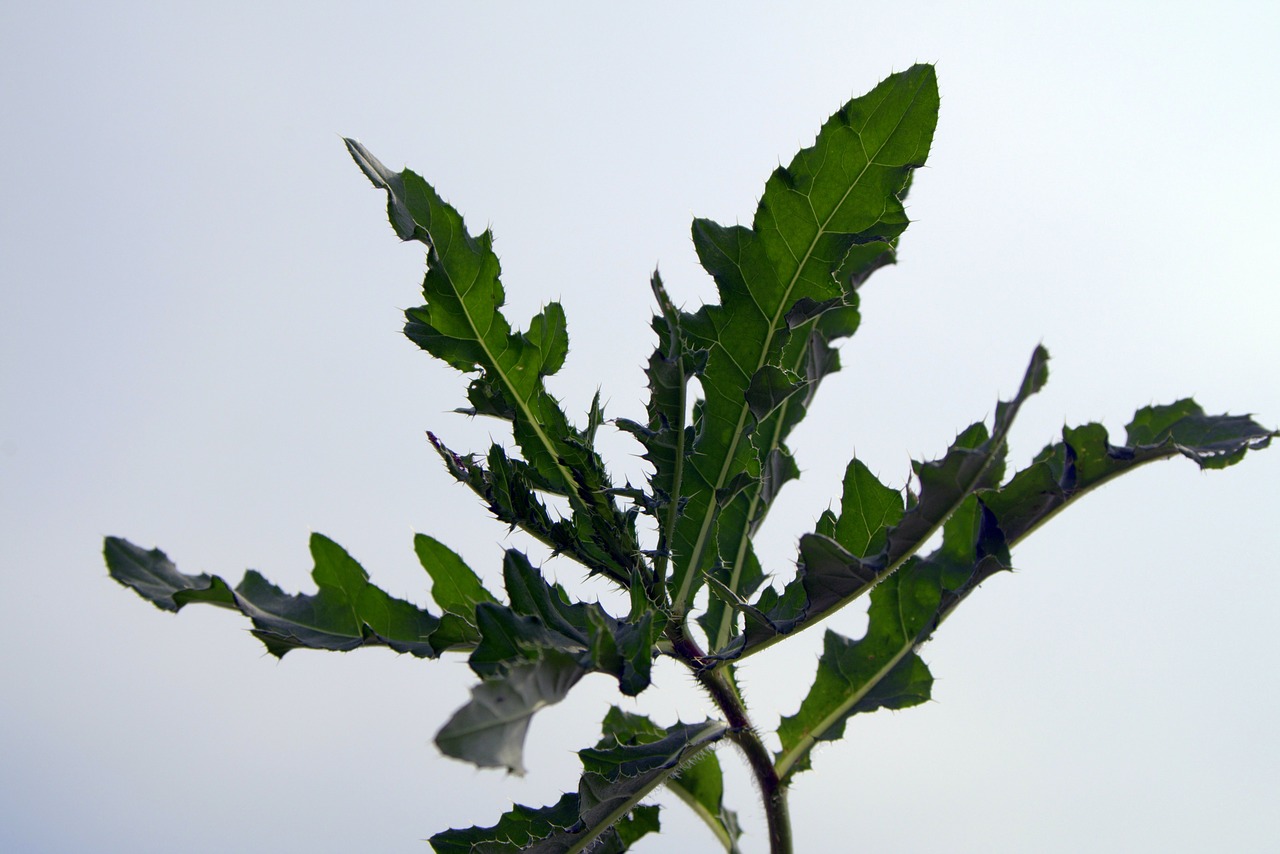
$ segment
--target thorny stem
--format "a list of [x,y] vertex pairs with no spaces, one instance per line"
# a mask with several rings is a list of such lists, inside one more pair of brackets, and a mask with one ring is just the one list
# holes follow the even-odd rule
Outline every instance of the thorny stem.
[[758,784],[766,817],[771,854],[792,854],[792,839],[786,785],[779,776],[768,751],[750,720],[744,703],[735,683],[726,668],[715,666],[721,662],[708,661],[705,653],[687,633],[682,620],[674,620],[668,624],[666,632],[676,657],[692,670],[696,679],[712,698],[730,725],[728,737],[741,749]]

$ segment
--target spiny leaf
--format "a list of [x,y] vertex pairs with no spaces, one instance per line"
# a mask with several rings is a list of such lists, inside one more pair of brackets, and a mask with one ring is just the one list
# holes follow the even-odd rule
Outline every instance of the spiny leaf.
[[1207,469],[1236,463],[1248,450],[1263,449],[1276,434],[1243,416],[1206,416],[1195,402],[1185,399],[1169,406],[1143,408],[1128,427],[1129,446],[1110,446],[1105,429],[1095,423],[1064,431],[1064,441],[1045,448],[1033,463],[1003,486],[985,488],[970,496],[947,522],[942,546],[927,558],[915,558],[872,590],[867,633],[856,643],[830,634],[815,683],[796,715],[784,718],[778,731],[784,745],[776,763],[779,774],[786,776],[808,767],[808,754],[816,741],[839,737],[849,715],[879,707],[899,708],[927,700],[931,678],[914,651],[970,592],[989,576],[1010,565],[1008,549],[1073,500],[1114,477],[1147,462],[1183,454]]
[[855,557],[866,559],[882,551],[887,546],[887,532],[899,524],[905,510],[902,493],[881,483],[860,460],[853,459],[847,468],[844,479],[840,515],[834,519],[829,536]]
[[504,559],[504,579],[509,605],[478,601],[473,610],[478,638],[468,663],[484,681],[473,692],[472,700],[455,714],[436,740],[445,753],[484,766],[503,766],[522,774],[522,748],[530,717],[540,709],[559,701],[581,677],[593,671],[614,675],[623,693],[634,696],[649,686],[655,642],[661,634],[665,619],[655,610],[646,610],[637,618],[626,621],[615,619],[595,603],[570,602],[562,587],[548,583],[521,551],[508,550]]
[[984,503],[992,510],[1010,543],[1019,542],[1068,504],[1110,480],[1143,464],[1180,455],[1190,458],[1203,468],[1222,468],[1238,462],[1247,451],[1265,448],[1277,433],[1259,425],[1249,417],[1228,415],[1209,416],[1190,398],[1169,405],[1145,407],[1137,412],[1126,430],[1128,445],[1111,446],[1106,428],[1096,423],[1063,430],[1063,441],[1047,446],[1026,469],[1018,472],[1006,485],[981,493]]
[[[723,806],[723,775],[715,752],[708,750],[703,752],[666,781],[666,787],[678,796],[708,825],[728,854],[738,854],[737,841],[741,834],[736,813]],[[624,711],[614,706],[606,715],[602,727],[604,736],[611,736],[620,744],[638,744],[659,740],[666,734],[665,730],[644,716]]]
[[556,554],[565,554],[575,559],[590,571],[602,574],[625,586],[629,583],[630,572],[637,568],[633,560],[622,560],[610,552],[608,544],[596,539],[594,526],[584,523],[585,517],[576,514],[569,519],[553,519],[535,490],[536,476],[523,461],[510,459],[500,445],[492,445],[485,466],[471,456],[459,455],[448,448],[431,432],[428,437],[452,475],[482,498],[495,517],[514,528],[518,527],[553,549]]
[[853,714],[883,708],[905,708],[928,700],[932,677],[914,650],[927,639],[956,600],[1007,563],[1007,554],[989,515],[975,496],[969,496],[946,523],[942,546],[927,558],[913,558],[871,591],[867,633],[854,642],[828,631],[815,682],[796,715],[784,717],[777,731],[783,747],[776,764],[779,775],[786,777],[809,767],[809,752],[817,741],[837,739],[843,735],[845,721]]
[[221,578],[205,574],[191,575],[181,573],[160,549],[145,550],[122,538],[106,537],[104,545],[104,555],[111,577],[163,610],[176,612],[189,602],[198,601],[229,608],[236,608],[234,594]]
[[749,620],[738,647],[727,650],[726,655],[755,652],[784,635],[810,625],[851,602],[902,566],[972,493],[998,484],[1003,474],[1007,434],[1021,405],[1047,382],[1049,353],[1042,347],[1036,347],[1015,397],[998,403],[991,433],[981,421],[964,430],[940,460],[912,464],[920,485],[920,494],[912,506],[905,509],[897,493],[882,484],[856,459],[846,471],[841,516],[820,522],[819,531],[801,537],[797,576],[779,595],[769,587],[751,609],[742,609]]
[[645,371],[649,384],[650,395],[647,407],[648,420],[646,426],[626,419],[617,419],[618,427],[632,434],[647,449],[644,458],[654,467],[649,479],[656,505],[664,508],[679,494],[683,468],[694,440],[685,422],[688,382],[703,370],[706,352],[691,350],[684,339],[679,313],[666,291],[659,273],[655,271],[649,281],[660,311],[652,318],[652,328],[659,338]]
[[[549,584],[521,552],[509,549],[504,559],[504,576],[510,607],[484,606],[480,609],[502,626],[501,644],[512,643],[525,650],[549,647],[579,655],[584,670],[605,672],[616,677],[623,692],[633,696],[648,686],[654,650],[653,645],[661,633],[664,621],[660,613],[651,609],[628,621],[617,620],[595,603],[570,603],[560,586]],[[487,664],[497,656],[487,631],[482,627],[483,640],[473,656],[473,669],[478,658]]]
[[[856,301],[842,311],[828,310],[820,314],[807,314],[800,305],[787,316],[789,325],[799,315],[820,321],[805,330],[793,327],[782,361],[800,371],[794,389],[756,425],[749,439],[760,463],[758,477],[749,479],[732,505],[722,510],[717,529],[718,552],[727,563],[714,568],[711,572],[739,597],[750,597],[765,579],[754,552],[751,541],[783,485],[800,475],[799,469],[783,440],[806,413],[823,377],[839,368],[838,354],[828,344],[828,338],[852,334],[857,324]],[[737,611],[716,598],[709,601],[708,612],[698,620],[706,632],[713,652],[725,649],[738,630],[736,619]]]
[[[724,736],[728,730],[726,723],[709,721],[701,724],[676,724],[648,740],[632,739],[623,744],[609,730],[606,718],[606,736],[594,747],[578,752],[585,768],[576,794],[566,794],[554,807],[538,810],[518,805],[493,827],[445,831],[429,840],[438,854],[521,850],[531,854],[577,854],[581,852],[624,852],[642,833],[657,829],[657,810],[636,805],[655,788],[671,779],[684,764]],[[574,821],[570,821],[571,804]]]
[[[933,68],[918,65],[883,82],[867,95],[849,102],[824,125],[813,147],[800,152],[788,167],[778,169],[768,182],[750,229],[695,220],[693,238],[700,260],[716,281],[721,302],[679,317],[686,348],[709,353],[701,381],[707,399],[695,412],[695,440],[681,492],[686,502],[669,545],[675,560],[671,598],[677,613],[683,613],[705,573],[720,559],[739,567],[745,532],[763,516],[759,489],[744,490],[728,508],[718,496],[740,476],[759,479],[761,461],[780,446],[791,420],[779,405],[771,416],[779,425],[762,445],[754,446],[747,436],[761,430],[747,397],[753,383],[772,387],[776,369],[800,377],[811,352],[810,336],[830,311],[846,317],[824,334],[828,341],[857,325],[854,290],[872,270],[891,261],[897,238],[908,223],[900,199],[911,171],[924,163],[936,121],[938,98]],[[727,582],[737,591],[737,578]]]
[[165,610],[177,611],[186,604],[201,602],[237,609],[251,619],[254,633],[276,657],[298,647],[344,651],[361,646],[380,645],[421,657],[436,657],[438,653],[429,640],[439,623],[439,618],[370,584],[366,571],[338,544],[319,534],[313,534],[309,545],[315,564],[312,576],[318,587],[318,594],[288,595],[251,569],[233,591],[219,576],[181,574],[160,550],[145,550],[121,538],[107,537],[104,552],[111,576]]
[[559,370],[567,353],[568,339],[562,307],[554,302],[533,318],[528,333],[513,331],[501,311],[505,297],[490,231],[471,237],[459,213],[444,201],[428,183],[411,171],[391,172],[356,140],[344,140],[353,159],[374,185],[387,192],[389,217],[398,236],[422,242],[427,248],[428,269],[423,282],[424,305],[407,311],[406,335],[425,350],[463,372],[479,372],[468,393],[475,412],[511,420],[514,436],[536,477],[536,487],[568,496],[578,518],[577,524],[592,531],[612,555],[630,566],[639,554],[633,528],[609,497],[610,484],[602,462],[590,445],[590,436],[574,429],[543,383],[544,377]]
[[451,829],[432,836],[430,842],[436,854],[509,854],[578,822],[578,797],[576,793],[567,793],[555,804],[548,807],[534,808],[518,805],[502,816],[496,825],[489,828]]

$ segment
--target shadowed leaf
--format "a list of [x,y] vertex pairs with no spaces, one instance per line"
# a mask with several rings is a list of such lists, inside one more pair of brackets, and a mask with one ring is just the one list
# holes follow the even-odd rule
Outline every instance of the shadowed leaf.
[[160,550],[147,551],[120,538],[108,537],[104,551],[111,576],[163,609],[176,611],[187,604],[200,602],[238,609],[252,620],[253,632],[274,656],[282,656],[295,647],[343,651],[369,645],[380,645],[421,657],[434,657],[438,654],[429,641],[440,620],[423,609],[393,597],[370,583],[366,571],[336,543],[319,534],[312,534],[310,546],[315,565],[312,575],[319,593],[288,595],[251,569],[234,591],[218,576],[181,574]]
[[[523,851],[532,854],[577,854],[581,852],[624,852],[643,833],[657,829],[657,814],[654,808],[637,807],[642,799],[677,773],[680,767],[726,734],[728,727],[723,723],[710,721],[693,725],[677,724],[650,738],[621,741],[610,731],[607,717],[605,737],[594,747],[579,751],[585,769],[576,794],[566,794],[554,807],[538,810],[518,805],[493,827],[446,831],[430,839],[437,853]],[[570,821],[571,808],[576,820]]]
[[572,655],[545,648],[536,659],[509,665],[498,675],[485,680],[473,689],[471,700],[454,714],[436,736],[436,744],[444,754],[484,767],[503,767],[518,775],[524,774],[523,747],[531,718],[540,709],[559,702],[586,672]]

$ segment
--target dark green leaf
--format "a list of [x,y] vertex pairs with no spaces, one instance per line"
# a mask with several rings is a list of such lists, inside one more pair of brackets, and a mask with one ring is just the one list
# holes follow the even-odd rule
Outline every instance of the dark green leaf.
[[[714,751],[704,751],[665,782],[667,787],[681,798],[712,830],[720,842],[730,854],[737,854],[737,840],[741,834],[736,814],[723,806],[723,779],[720,765]],[[666,730],[644,717],[612,707],[606,716],[603,725],[605,744],[611,736],[618,744],[633,745],[658,741],[666,735]]]
[[784,746],[777,763],[780,774],[789,775],[808,767],[808,754],[815,741],[839,737],[849,715],[879,707],[901,708],[928,699],[930,676],[914,650],[930,636],[940,622],[981,582],[1010,563],[1008,549],[1071,501],[1116,476],[1146,462],[1182,454],[1209,468],[1237,461],[1247,450],[1265,447],[1275,433],[1246,418],[1235,416],[1208,417],[1191,400],[1164,407],[1150,407],[1139,411],[1129,429],[1130,446],[1110,446],[1105,429],[1096,423],[1064,431],[1064,441],[1046,448],[1031,465],[1002,487],[986,487],[969,497],[947,521],[942,546],[927,558],[914,558],[872,590],[868,631],[856,643],[830,633],[815,683],[796,715],[784,718],[778,731]]
[[496,444],[491,447],[485,467],[470,456],[457,455],[431,434],[427,435],[453,477],[468,486],[483,499],[495,517],[513,527],[519,527],[560,554],[571,556],[593,572],[599,572],[626,586],[635,561],[622,561],[596,540],[593,527],[576,514],[571,519],[553,519],[535,490],[537,475],[522,461],[512,459]]
[[[677,724],[659,732],[639,731],[613,711],[606,719],[604,738],[594,747],[579,751],[585,769],[576,795],[566,795],[554,807],[538,810],[518,805],[493,827],[446,831],[430,839],[438,854],[468,851],[480,852],[521,850],[529,854],[577,854],[581,852],[624,852],[642,833],[657,829],[657,810],[637,804],[658,786],[670,780],[680,768],[724,736],[729,729],[724,723],[710,721],[694,725]],[[569,821],[569,804],[573,805],[576,821]],[[625,716],[643,721],[639,716]]]
[[1105,427],[1095,423],[1064,430],[1064,441],[1047,446],[1029,467],[1017,473],[1006,485],[980,493],[985,504],[990,508],[1010,543],[1017,542],[1073,501],[1119,475],[1147,463],[1180,455],[1188,457],[1204,468],[1221,468],[1238,462],[1248,450],[1264,449],[1276,434],[1245,416],[1207,416],[1193,400],[1187,399],[1165,406],[1146,407],[1137,412],[1127,430],[1128,446],[1111,446]]
[[189,575],[180,572],[160,549],[145,550],[119,537],[106,537],[104,547],[104,555],[111,577],[163,610],[177,612],[185,604],[196,601],[232,608],[237,607],[232,591],[221,578],[205,574]]
[[177,610],[188,603],[199,602],[236,608],[251,619],[254,633],[274,656],[282,656],[292,648],[309,648],[344,651],[367,645],[381,645],[420,657],[435,657],[438,653],[429,640],[440,620],[423,609],[393,597],[370,583],[365,570],[338,545],[322,535],[312,534],[310,546],[315,565],[312,576],[318,587],[318,594],[288,595],[251,569],[233,592],[219,576],[181,574],[160,550],[146,551],[120,538],[107,538],[105,552],[109,571],[115,579],[166,610]]
[[928,700],[932,677],[914,650],[929,637],[957,600],[1006,564],[1007,556],[986,512],[975,496],[968,497],[945,524],[943,545],[927,558],[913,558],[871,591],[866,635],[854,642],[828,631],[815,683],[796,714],[782,718],[778,731],[783,748],[777,759],[777,771],[784,778],[809,767],[809,753],[817,741],[841,738],[847,718],[854,714],[882,708],[905,708]]
[[642,805],[636,807],[627,815],[614,824],[612,829],[616,834],[620,842],[622,851],[628,850],[631,845],[647,834],[660,832],[660,808],[656,805]]
[[[542,650],[556,650],[576,658],[582,656],[586,646],[585,639],[566,636],[548,629],[535,617],[519,615],[504,605],[483,603],[476,607],[477,625],[481,638],[469,657],[469,665],[476,674],[487,679],[498,675],[509,666],[537,658]],[[583,659],[580,666],[589,667]]]
[[979,421],[961,433],[941,459],[926,463],[912,463],[920,485],[919,497],[905,509],[899,494],[881,483],[856,459],[847,470],[840,517],[820,522],[820,529],[831,534],[809,533],[801,537],[797,576],[780,595],[766,591],[751,609],[742,609],[749,621],[738,645],[721,652],[726,658],[759,650],[782,636],[807,626],[853,601],[900,568],[972,493],[998,484],[1003,472],[1007,433],[1022,403],[1042,387],[1047,378],[1048,352],[1037,346],[1015,397],[998,403],[992,433]]
[[423,282],[424,305],[407,311],[406,335],[425,350],[463,372],[479,372],[468,395],[476,412],[511,420],[515,439],[536,478],[535,487],[567,496],[574,509],[575,523],[593,542],[628,569],[612,577],[625,584],[640,554],[631,518],[614,507],[604,465],[591,446],[590,435],[573,428],[542,380],[561,368],[569,341],[561,307],[553,303],[532,319],[528,333],[513,331],[501,311],[505,297],[490,231],[471,237],[459,213],[444,201],[428,183],[411,171],[391,172],[359,143],[347,138],[346,145],[356,163],[375,186],[386,191],[390,221],[400,238],[417,240],[427,247],[428,269]]
[[471,667],[480,675],[488,677],[501,670],[506,661],[521,661],[546,648],[577,656],[583,671],[600,671],[615,676],[623,693],[634,696],[648,686],[655,644],[665,623],[659,613],[651,609],[627,621],[618,620],[605,612],[597,603],[571,603],[559,585],[549,584],[523,553],[509,549],[504,560],[504,577],[510,605],[481,604],[475,609],[482,639],[471,656]]
[[475,614],[476,606],[481,603],[496,603],[497,599],[484,588],[479,578],[456,553],[435,539],[423,534],[416,534],[413,546],[422,565],[433,580],[432,597],[445,612],[445,617],[432,637],[432,642],[440,649],[477,643],[479,639]]
[[[737,568],[745,552],[744,533],[764,516],[758,487],[747,489],[726,509],[722,492],[743,475],[759,479],[761,461],[780,446],[793,419],[775,394],[747,396],[753,385],[777,388],[775,369],[810,380],[823,372],[809,363],[831,337],[847,334],[856,324],[855,288],[873,269],[891,261],[897,238],[908,222],[899,199],[911,171],[924,163],[936,121],[938,100],[933,68],[920,65],[887,79],[868,95],[851,101],[824,125],[813,147],[802,151],[788,167],[778,169],[767,184],[751,228],[726,228],[702,219],[694,222],[693,237],[701,262],[716,280],[721,302],[679,317],[686,351],[707,351],[707,362],[700,378],[707,399],[695,412],[695,446],[688,455],[681,492],[686,501],[668,547],[675,559],[671,600],[681,614],[706,573],[718,560]],[[774,430],[758,424],[751,408],[762,412],[776,402]],[[821,322],[828,311],[843,316],[827,328]],[[833,363],[823,352],[826,370]],[[824,338],[811,344],[815,332]]]
[[579,819],[577,793],[566,793],[555,805],[536,809],[518,805],[502,816],[498,824],[490,828],[453,829],[436,834],[429,840],[436,854],[495,854],[523,849],[531,843],[576,824]]
[[746,392],[747,406],[756,423],[764,420],[795,394],[806,389],[808,385],[797,376],[772,365],[765,365],[753,375]]
[[406,332],[417,344],[463,372],[477,371],[522,421],[526,431],[521,446],[545,476],[568,492],[573,480],[555,459],[553,439],[540,433],[543,424],[560,419],[546,418],[556,408],[542,386],[542,378],[561,364],[568,345],[559,307],[536,316],[529,334],[514,333],[500,311],[506,297],[499,279],[499,262],[492,250],[492,233],[470,236],[458,212],[442,200],[431,186],[411,171],[391,172],[359,143],[348,139],[345,145],[370,182],[387,192],[389,217],[400,239],[421,241],[428,249],[428,271],[423,285],[428,304],[410,311]]

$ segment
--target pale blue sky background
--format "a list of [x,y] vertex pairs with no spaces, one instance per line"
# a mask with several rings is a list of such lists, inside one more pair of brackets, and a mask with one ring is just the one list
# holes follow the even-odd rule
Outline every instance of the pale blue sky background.
[[[424,838],[448,825],[491,824],[513,799],[543,805],[577,782],[575,749],[595,740],[613,683],[595,676],[532,725],[528,778],[510,779],[441,758],[429,742],[472,682],[464,662],[425,663],[381,651],[268,658],[236,615],[207,608],[166,616],[108,580],[98,552],[105,533],[163,547],[186,572],[261,570],[288,589],[309,588],[306,537],[317,529],[345,544],[389,591],[425,604],[428,584],[410,549],[414,530],[438,535],[494,580],[506,533],[440,468],[422,433],[430,427],[458,449],[483,449],[501,425],[451,416],[465,382],[401,338],[399,309],[416,304],[422,252],[394,241],[380,198],[346,156],[339,135],[357,136],[391,167],[410,163],[462,209],[474,229],[494,225],[513,320],[563,298],[574,348],[554,388],[577,413],[600,384],[614,416],[640,413],[652,267],[687,306],[713,293],[687,238],[692,215],[747,223],[769,170],[790,158],[844,100],[918,60],[937,62],[943,109],[929,168],[917,175],[899,267],[879,272],[864,289],[864,325],[793,443],[806,477],[789,487],[764,533],[766,566],[785,574],[798,537],[835,495],[842,467],[853,451],[895,484],[1013,389],[1036,342],[1053,352],[1051,382],[1014,428],[1013,459],[1024,462],[1065,424],[1100,419],[1119,432],[1135,407],[1194,394],[1209,411],[1246,411],[1280,424],[1280,300],[1275,287],[1280,188],[1280,8],[1271,3],[1075,3],[1055,13],[1018,3],[576,4],[273,3],[161,4],[46,3],[0,6],[0,598],[0,850],[18,852],[428,851]],[[1263,852],[1280,836],[1280,678],[1275,667],[1280,450],[1203,476],[1186,460],[1144,470],[1062,516],[1014,555],[1021,572],[989,581],[923,651],[939,681],[928,706],[852,722],[849,739],[820,751],[793,793],[798,849],[918,852]],[[762,726],[795,709],[812,676],[820,631],[751,661],[743,676]],[[664,665],[640,707],[665,723],[709,711],[682,674]],[[671,833],[636,850],[712,850],[713,840],[676,802],[662,815]],[[731,804],[745,815],[747,852],[764,851],[762,820],[741,766],[727,749]],[[620,437],[607,444],[622,476],[641,477],[635,446]],[[856,637],[861,616],[842,612],[831,627]],[[547,570],[576,585],[574,566],[553,560]]]

